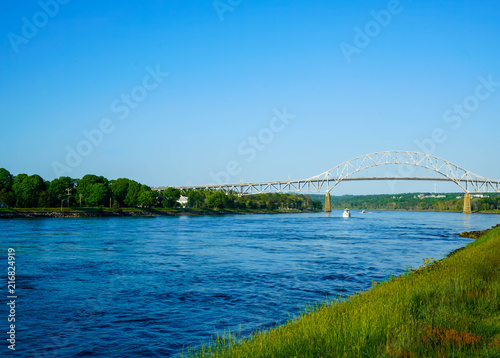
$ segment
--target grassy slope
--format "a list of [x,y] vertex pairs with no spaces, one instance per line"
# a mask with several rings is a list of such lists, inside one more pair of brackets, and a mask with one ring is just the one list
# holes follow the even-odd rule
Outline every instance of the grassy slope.
[[216,337],[212,343],[188,354],[192,357],[214,356],[219,357],[458,357],[500,357],[500,228],[496,228],[481,238],[444,260],[428,264],[414,272],[374,286],[370,290],[351,297],[343,302],[335,302],[312,309],[282,326],[258,333],[248,339],[242,339],[236,344],[232,337]]

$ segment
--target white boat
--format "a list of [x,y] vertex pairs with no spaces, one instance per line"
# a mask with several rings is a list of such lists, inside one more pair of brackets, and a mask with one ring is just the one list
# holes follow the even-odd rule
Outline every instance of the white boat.
[[363,209],[361,213],[365,213],[365,209],[364,211]]
[[344,218],[348,218],[352,215],[350,215],[350,210],[346,208],[347,209],[344,209],[343,216]]

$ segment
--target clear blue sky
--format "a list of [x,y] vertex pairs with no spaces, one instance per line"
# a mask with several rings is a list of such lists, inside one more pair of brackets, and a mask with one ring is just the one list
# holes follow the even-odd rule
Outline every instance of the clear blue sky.
[[[485,177],[500,179],[499,153],[500,105],[500,3],[496,1],[304,1],[222,0],[214,4],[213,0],[144,1],[45,0],[23,2],[3,1],[0,16],[0,102],[1,118],[0,165],[13,173],[39,174],[49,181],[60,174],[79,178],[89,172],[111,178],[128,177],[152,186],[167,185],[206,184],[214,181],[210,173],[222,172],[230,162],[238,164],[238,174],[229,176],[230,182],[275,180],[310,177],[354,157],[382,150],[415,150],[439,156]],[[340,187],[336,193],[390,192],[388,184],[361,183]],[[400,192],[433,189],[435,184],[413,183],[398,186]],[[271,120],[286,107],[289,123]],[[81,159],[67,158],[68,150],[82,153]],[[94,144],[87,140],[83,132],[93,133]],[[432,140],[432,132],[439,127],[443,132]],[[255,145],[248,139],[258,137]],[[425,145],[415,143],[426,139]]]

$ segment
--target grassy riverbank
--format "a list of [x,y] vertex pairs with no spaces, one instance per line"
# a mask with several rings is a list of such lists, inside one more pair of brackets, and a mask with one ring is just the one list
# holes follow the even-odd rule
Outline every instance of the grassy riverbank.
[[441,261],[427,260],[422,268],[382,283],[376,284],[369,290],[345,299],[315,307],[283,325],[237,341],[232,337],[215,337],[210,344],[188,352],[184,357],[411,357],[500,357],[500,226]]

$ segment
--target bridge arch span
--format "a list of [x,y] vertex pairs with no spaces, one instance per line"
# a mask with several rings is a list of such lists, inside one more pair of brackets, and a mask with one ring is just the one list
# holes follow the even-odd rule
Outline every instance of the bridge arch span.
[[[468,171],[461,167],[450,162],[432,155],[409,151],[386,151],[384,152],[377,152],[357,157],[336,166],[322,173],[308,179],[311,181],[322,181],[326,182],[328,187],[327,192],[329,192],[341,182],[355,174],[374,167],[386,165],[409,165],[424,168],[439,174],[458,185],[465,193],[472,191],[479,192],[489,181],[485,178]],[[328,184],[333,181],[333,185]]]

